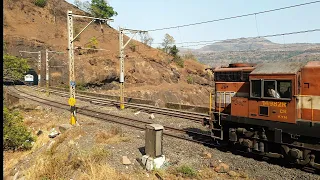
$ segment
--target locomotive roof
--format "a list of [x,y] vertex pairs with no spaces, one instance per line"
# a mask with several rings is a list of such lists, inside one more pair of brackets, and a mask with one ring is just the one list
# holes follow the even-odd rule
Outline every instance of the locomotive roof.
[[232,68],[226,67],[228,68],[217,68],[213,71],[216,72],[223,72],[238,71],[251,71],[255,68],[253,67],[240,67]]
[[302,67],[306,65],[306,63],[304,62],[277,62],[273,63],[263,63],[256,66],[256,68],[249,74],[296,74]]

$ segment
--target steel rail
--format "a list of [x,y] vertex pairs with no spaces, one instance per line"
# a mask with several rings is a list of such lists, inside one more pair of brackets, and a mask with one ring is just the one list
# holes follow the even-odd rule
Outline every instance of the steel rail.
[[[203,118],[208,118],[209,116],[204,114],[196,113],[192,112],[175,110],[167,108],[159,108],[154,106],[141,104],[129,103],[125,103],[128,108],[142,110],[152,113],[160,114],[165,115],[182,118],[191,120],[200,123]],[[117,105],[118,101],[102,98],[98,97],[79,94],[78,94],[77,98],[81,100],[89,101],[90,103],[98,105]],[[69,97],[67,93],[59,90],[50,90],[49,92],[65,97]],[[33,89],[41,91],[44,91],[44,89],[34,87]]]
[[[120,124],[125,125],[139,129],[143,129],[144,130],[146,128],[130,124],[124,123],[114,119],[119,119],[124,120],[129,122],[133,122],[143,124],[143,125],[150,124],[150,122],[148,122],[140,120],[116,115],[97,111],[83,108],[77,108],[77,113],[80,114],[99,119],[101,119],[112,122]],[[170,131],[182,133],[181,135],[192,134],[198,136],[203,136],[199,139],[202,139],[203,137],[203,141],[196,140],[181,136],[173,134],[166,132],[163,133],[164,135],[189,141],[211,146],[217,146],[216,144],[208,142],[212,140],[211,136],[209,135],[193,131],[185,130],[167,126],[164,126],[164,129]],[[22,97],[40,103],[57,108],[67,110],[69,110],[70,107],[66,104],[53,101],[38,97],[22,91],[17,89],[16,88],[17,91],[27,95],[24,95],[18,94]],[[11,95],[14,96],[16,95]]]

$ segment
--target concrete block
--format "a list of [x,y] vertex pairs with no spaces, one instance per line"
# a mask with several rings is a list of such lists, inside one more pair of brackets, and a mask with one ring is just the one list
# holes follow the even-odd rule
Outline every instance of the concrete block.
[[62,134],[63,133],[67,130],[73,127],[72,126],[71,124],[63,124],[59,126],[59,130]]
[[148,155],[144,155],[143,157],[142,155],[142,164],[145,165],[146,169],[149,171],[154,170],[152,169],[157,169],[161,168],[162,164],[163,165],[165,161],[165,156],[163,155],[159,157],[155,158],[149,157]]

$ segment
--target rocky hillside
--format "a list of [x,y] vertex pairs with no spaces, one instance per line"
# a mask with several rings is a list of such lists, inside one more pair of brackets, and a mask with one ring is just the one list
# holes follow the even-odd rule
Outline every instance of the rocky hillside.
[[181,49],[182,53],[192,52],[200,61],[211,66],[217,66],[226,65],[230,63],[239,62],[247,62],[251,63],[279,61],[303,61],[320,60],[320,44],[301,43],[287,44],[280,44],[274,43],[267,39],[263,38],[238,38],[240,39],[235,39],[218,42],[203,47],[199,49]]
[[[49,54],[51,68],[50,69],[51,85],[56,85],[67,86],[69,79],[67,48],[67,11],[70,10],[75,14],[85,15],[85,13],[63,0],[50,0],[44,8],[34,5],[33,0],[4,0],[4,43],[8,53],[15,55],[20,56],[19,51],[42,51],[42,68],[41,70],[42,84],[44,84],[45,71],[45,49],[64,52],[64,54]],[[133,39],[126,48],[124,53],[128,56],[125,60],[125,94],[130,97],[148,98],[154,100],[190,104],[204,105],[203,102],[207,102],[209,88],[209,74],[204,70],[207,66],[192,60],[185,60],[185,65],[183,69],[170,60],[173,58],[158,50],[145,45]],[[90,39],[96,37],[95,46],[100,49],[104,49],[107,51],[76,50],[75,55],[76,83],[82,87],[91,87],[95,91],[118,95],[119,93],[119,52],[118,31],[107,25],[101,25],[93,22],[81,35],[79,39],[75,43],[75,47],[87,48],[90,44]],[[89,20],[81,18],[74,18],[74,30],[79,31],[86,26]],[[36,55],[23,53],[22,56],[30,59],[30,65],[36,69]],[[128,41],[127,36],[123,40]]]

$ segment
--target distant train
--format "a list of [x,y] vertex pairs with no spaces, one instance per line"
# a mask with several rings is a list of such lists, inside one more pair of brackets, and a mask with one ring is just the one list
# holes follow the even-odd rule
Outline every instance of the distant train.
[[211,136],[215,139],[226,140],[235,147],[244,149],[250,152],[255,152],[266,156],[282,158],[289,162],[320,169],[320,81],[320,61],[304,63],[289,62],[254,64],[231,64],[227,67],[211,69],[214,73],[215,87],[214,93],[215,99],[215,106],[210,114],[210,120],[203,120],[203,125],[209,125],[211,132]]
[[27,85],[31,86],[33,85],[37,85],[38,83],[38,76],[36,72],[32,69],[30,69],[26,74],[24,77],[24,84]]
[[24,81],[25,85],[34,85],[34,76],[31,74],[27,74],[26,76],[25,74]]

